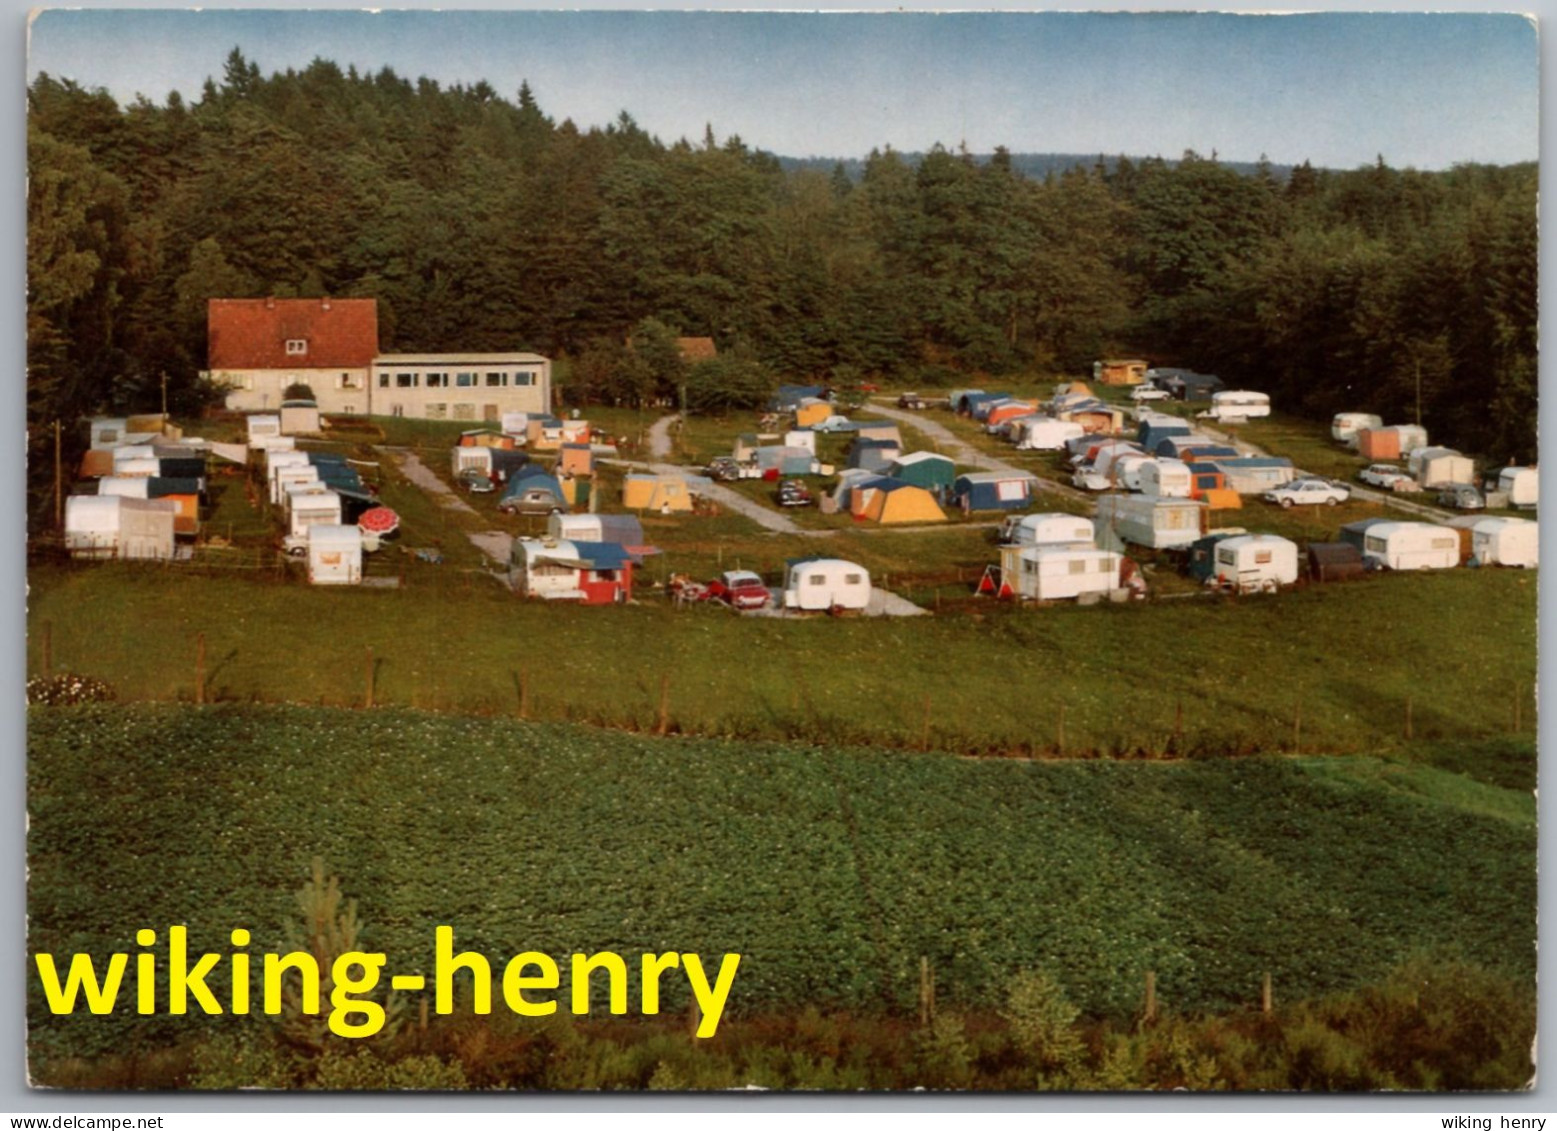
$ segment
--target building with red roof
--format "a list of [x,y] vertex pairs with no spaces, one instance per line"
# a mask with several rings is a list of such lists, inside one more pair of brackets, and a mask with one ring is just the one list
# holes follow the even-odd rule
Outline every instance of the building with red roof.
[[227,388],[226,406],[233,411],[278,410],[288,386],[305,383],[312,391],[322,413],[391,415],[422,418],[498,421],[505,412],[549,413],[551,396],[551,366],[548,358],[532,353],[427,353],[386,355],[379,352],[376,299],[210,299],[208,306],[208,362],[210,379]]

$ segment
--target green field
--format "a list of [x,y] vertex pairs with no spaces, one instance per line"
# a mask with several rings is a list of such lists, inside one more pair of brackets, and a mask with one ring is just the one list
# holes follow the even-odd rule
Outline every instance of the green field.
[[[1017,969],[1046,967],[1090,1016],[1127,1018],[1139,1005],[1144,972],[1153,970],[1164,1006],[1175,1011],[1236,1008],[1252,1001],[1267,970],[1285,1001],[1368,984],[1412,954],[1459,954],[1517,977],[1533,977],[1535,834],[1533,797],[1422,766],[1375,759],[1251,759],[1163,764],[1013,762],[812,747],[650,738],[589,728],[450,718],[397,710],[351,712],[305,708],[111,706],[35,709],[29,714],[29,950],[63,953],[128,950],[137,927],[188,923],[195,946],[221,948],[231,927],[252,929],[255,949],[279,947],[311,858],[321,855],[360,904],[368,944],[391,955],[391,970],[429,970],[432,926],[453,925],[461,944],[501,959],[526,948],[564,955],[575,949],[737,951],[744,955],[728,1016],[803,1006],[912,1012],[921,955],[930,958],[944,1008],[990,1008]],[[33,1005],[34,1053],[88,1055],[188,1033],[188,1021],[164,1017],[52,1018]]]
[[[31,571],[29,671],[39,672],[45,622],[55,668],[105,678],[125,700],[193,699],[197,634],[205,634],[209,698],[353,706],[365,700],[367,648],[374,652],[377,703],[465,713],[513,714],[526,677],[532,717],[644,728],[656,725],[664,676],[671,729],[708,735],[911,746],[929,745],[954,751],[1055,752],[1063,714],[1064,753],[1137,754],[1177,750],[1213,754],[1289,749],[1295,736],[1304,750],[1355,753],[1407,748],[1407,711],[1413,738],[1477,741],[1514,732],[1534,734],[1536,576],[1523,571],[1471,570],[1389,575],[1262,598],[1171,600],[1124,607],[1019,609],[985,599],[971,615],[903,619],[743,618],[711,606],[678,611],[662,600],[609,610],[522,601],[480,574],[446,573],[432,583],[395,590],[338,590],[223,576],[192,577],[176,569],[95,567]],[[944,530],[916,536],[926,542],[959,536]]]

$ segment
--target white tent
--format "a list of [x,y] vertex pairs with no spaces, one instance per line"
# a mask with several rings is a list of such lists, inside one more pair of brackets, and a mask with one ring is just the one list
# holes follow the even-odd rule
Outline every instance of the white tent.
[[1407,464],[1409,472],[1415,477],[1424,489],[1438,488],[1455,484],[1471,484],[1475,482],[1473,460],[1450,448],[1436,447],[1414,448],[1409,454]]
[[1063,449],[1067,440],[1085,434],[1081,424],[1071,421],[1060,421],[1047,416],[1020,417],[1020,427],[1015,432],[1014,439],[1019,450],[1043,450],[1050,451]]

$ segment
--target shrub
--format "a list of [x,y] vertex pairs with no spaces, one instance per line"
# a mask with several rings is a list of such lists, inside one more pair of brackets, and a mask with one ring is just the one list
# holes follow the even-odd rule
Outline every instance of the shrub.
[[110,702],[116,700],[116,694],[108,683],[98,678],[70,673],[63,673],[50,677],[36,677],[29,679],[26,685],[27,703],[54,706],[65,706],[99,702]]

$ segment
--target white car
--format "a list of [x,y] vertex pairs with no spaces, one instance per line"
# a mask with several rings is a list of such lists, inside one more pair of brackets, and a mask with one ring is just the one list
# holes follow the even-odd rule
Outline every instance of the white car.
[[1320,478],[1305,478],[1292,481],[1262,493],[1264,501],[1280,504],[1284,509],[1297,504],[1334,506],[1349,499],[1350,487]]
[[1363,483],[1393,491],[1416,491],[1420,488],[1415,479],[1398,467],[1388,464],[1374,464],[1359,472],[1357,478]]
[[1149,385],[1138,385],[1130,393],[1131,399],[1138,403],[1150,401],[1163,401],[1172,399],[1172,394],[1165,390]]

